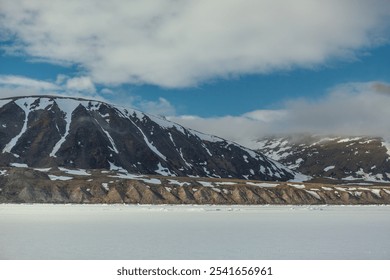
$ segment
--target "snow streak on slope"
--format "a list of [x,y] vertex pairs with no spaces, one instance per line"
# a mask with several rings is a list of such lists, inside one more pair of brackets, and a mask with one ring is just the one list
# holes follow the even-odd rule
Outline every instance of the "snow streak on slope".
[[143,137],[145,142],[150,149],[151,150],[157,155],[161,158],[166,161],[167,159],[154,145],[150,142],[149,141],[147,137],[144,133],[141,128],[140,128],[129,118],[137,129],[139,130]]
[[73,111],[80,105],[80,102],[76,100],[68,99],[57,99],[56,102],[59,108],[65,115],[65,119],[66,125],[65,132],[62,136],[60,140],[56,143],[51,153],[50,152],[50,157],[56,157],[56,154],[61,147],[63,143],[64,143],[69,132],[71,121]]
[[[19,134],[12,139],[10,141],[3,149],[3,153],[6,152],[10,153],[13,148],[17,143],[20,137],[24,134],[27,129],[28,119],[31,108],[30,109],[31,105],[35,100],[35,98],[23,98],[25,99],[20,99],[15,101],[16,104],[24,111],[25,115],[24,123],[22,128]],[[14,154],[16,157],[20,157],[18,155]]]
[[387,149],[387,156],[388,154],[390,158],[390,143],[385,141],[381,144]]
[[119,154],[119,152],[112,137],[111,136],[105,129],[102,129],[104,128],[100,126],[104,133],[105,133],[111,144],[111,147],[109,147],[111,150],[118,154]]

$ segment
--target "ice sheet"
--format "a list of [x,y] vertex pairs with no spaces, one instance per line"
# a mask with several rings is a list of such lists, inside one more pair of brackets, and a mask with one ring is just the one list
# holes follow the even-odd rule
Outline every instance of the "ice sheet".
[[205,206],[192,206],[112,205],[4,205],[0,206],[0,223],[2,227],[0,238],[0,259],[261,259],[390,259],[390,240],[388,236],[390,229],[390,206]]

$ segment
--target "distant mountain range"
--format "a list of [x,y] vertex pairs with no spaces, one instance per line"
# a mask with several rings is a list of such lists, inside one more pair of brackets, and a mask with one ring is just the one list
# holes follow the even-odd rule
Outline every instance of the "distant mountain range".
[[153,174],[170,176],[223,178],[235,178],[274,181],[284,181],[298,179],[306,179],[306,177],[297,172],[292,171],[276,161],[268,158],[261,153],[243,147],[237,144],[218,137],[205,134],[186,128],[161,118],[143,113],[139,111],[120,107],[97,101],[49,96],[30,96],[0,99],[0,166],[29,167],[39,168],[56,167],[115,170],[136,174]]
[[386,142],[383,138],[375,137],[329,137],[310,135],[292,135],[283,137],[266,137],[256,142],[258,151],[271,158],[278,161],[291,169],[311,176],[315,179],[327,179],[348,182],[358,182],[369,181],[379,183],[385,183],[390,181],[390,143]]

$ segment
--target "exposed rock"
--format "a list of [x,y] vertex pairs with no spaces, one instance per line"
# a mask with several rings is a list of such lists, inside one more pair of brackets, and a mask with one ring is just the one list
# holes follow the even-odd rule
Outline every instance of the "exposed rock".
[[[98,170],[88,170],[88,175],[74,175],[72,179],[66,179],[64,171],[54,170],[48,175],[38,171],[23,169],[12,168],[4,171],[0,177],[1,181],[0,194],[0,203],[87,203],[170,204],[276,204],[280,205],[295,204],[390,204],[390,185],[386,184],[368,186],[354,185],[336,185],[316,183],[307,183],[301,184],[278,182],[271,184],[266,182],[231,179],[199,178],[175,178],[175,180],[160,176],[135,176],[131,179],[125,178],[118,178],[119,174],[114,172],[104,173]],[[18,173],[25,178],[18,180],[14,178]],[[56,180],[60,177],[64,180]]]

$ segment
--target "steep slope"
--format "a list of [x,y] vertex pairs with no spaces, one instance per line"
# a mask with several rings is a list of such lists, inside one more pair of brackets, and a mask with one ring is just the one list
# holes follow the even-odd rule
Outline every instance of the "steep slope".
[[157,117],[145,114],[139,111],[127,109],[101,102],[81,99],[43,96],[0,99],[0,165],[6,166],[52,167],[59,166],[73,168],[123,170],[131,173],[156,174],[171,176],[190,176],[252,179],[285,181],[293,179],[298,175],[277,162],[270,159],[261,154],[215,136],[206,135]]
[[309,135],[294,135],[285,137],[267,137],[257,142],[258,151],[282,163],[292,169],[317,178],[322,177],[348,181],[354,180],[380,182],[390,182],[390,145],[384,139],[376,137],[324,137]]

